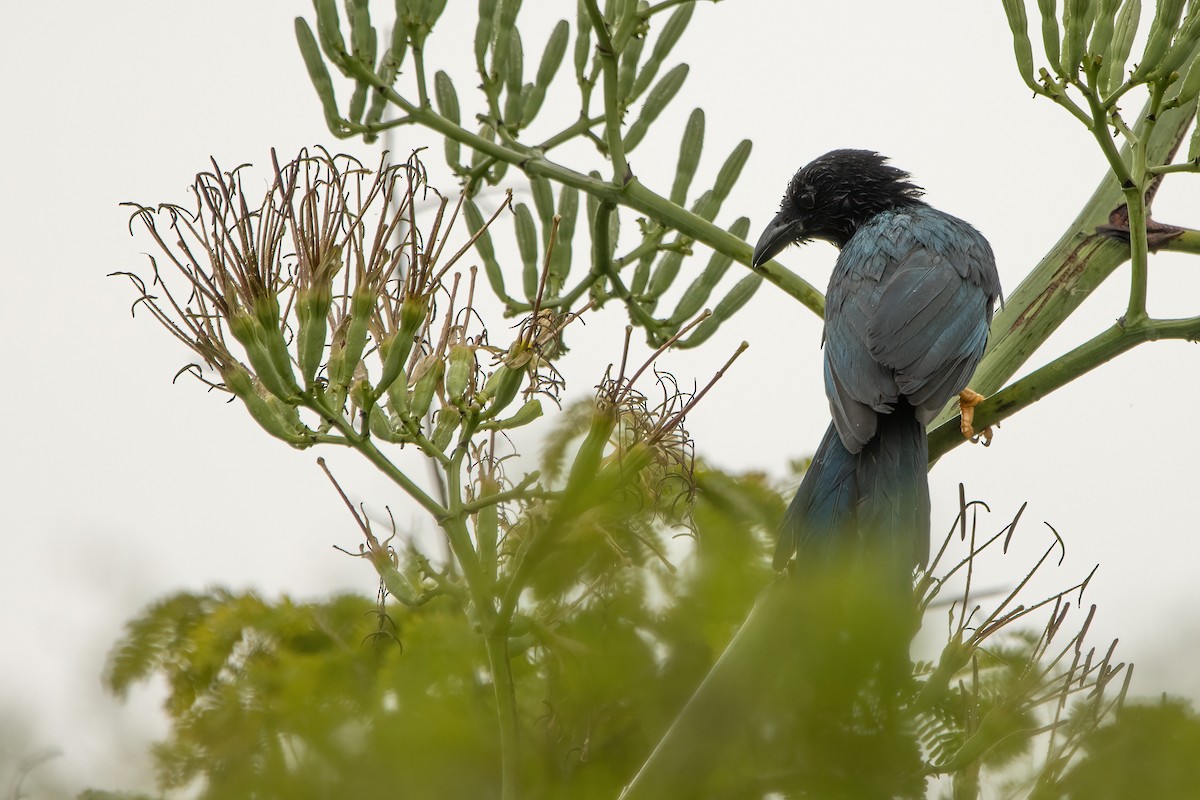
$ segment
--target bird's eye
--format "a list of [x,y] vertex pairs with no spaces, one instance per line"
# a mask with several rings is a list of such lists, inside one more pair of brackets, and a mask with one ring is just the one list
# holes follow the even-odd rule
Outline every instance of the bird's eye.
[[806,210],[810,210],[815,207],[815,195],[811,193],[802,193],[796,198],[797,206],[801,209]]

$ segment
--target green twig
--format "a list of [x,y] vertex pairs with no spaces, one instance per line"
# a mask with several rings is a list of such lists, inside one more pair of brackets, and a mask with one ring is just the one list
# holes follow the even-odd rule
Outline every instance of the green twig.
[[605,18],[595,0],[584,0],[597,39],[596,52],[601,64],[604,96],[605,143],[608,155],[613,164],[613,183],[619,186],[625,183],[629,175],[620,128],[623,112],[619,90],[617,52]]
[[[1094,338],[990,397],[975,409],[975,427],[979,429],[996,424],[1102,364],[1142,343],[1162,339],[1178,339],[1192,341],[1200,340],[1200,317],[1164,320],[1146,320],[1133,324],[1117,324]],[[929,450],[931,463],[964,441],[956,418],[936,426],[929,434]]]

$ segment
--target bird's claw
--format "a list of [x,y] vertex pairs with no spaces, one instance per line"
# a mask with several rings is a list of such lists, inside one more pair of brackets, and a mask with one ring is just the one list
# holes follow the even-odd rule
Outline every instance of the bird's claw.
[[973,443],[982,443],[985,447],[990,446],[993,436],[991,427],[985,428],[982,432],[976,433],[973,425],[975,407],[985,400],[985,396],[966,387],[959,395],[959,402],[961,414],[960,430],[964,438],[969,440]]

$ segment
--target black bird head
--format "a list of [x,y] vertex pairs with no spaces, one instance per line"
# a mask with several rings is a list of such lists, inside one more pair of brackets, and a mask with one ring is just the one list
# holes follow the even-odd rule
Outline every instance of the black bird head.
[[886,158],[872,151],[844,149],[829,152],[801,168],[790,181],[779,212],[763,232],[754,251],[752,263],[756,267],[771,259],[789,245],[813,239],[825,239],[842,248],[862,224],[881,212],[920,203],[921,188],[907,181],[909,173],[886,164]]

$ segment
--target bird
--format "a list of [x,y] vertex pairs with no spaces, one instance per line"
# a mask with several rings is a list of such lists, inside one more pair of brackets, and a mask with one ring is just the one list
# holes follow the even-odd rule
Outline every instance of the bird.
[[762,233],[752,254],[752,267],[759,268],[791,245],[824,239],[840,250],[826,294],[823,345],[824,384],[832,419],[784,516],[774,560],[775,569],[785,569],[795,554],[812,559],[860,551],[896,561],[911,574],[928,563],[930,520],[926,427],[957,394],[963,409],[963,434],[971,434],[971,409],[984,398],[967,385],[983,355],[996,302],[1003,298],[991,244],[973,225],[929,205],[908,172],[891,165],[886,157],[869,150],[842,149],[823,154],[798,170],[790,180],[778,212]]

